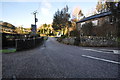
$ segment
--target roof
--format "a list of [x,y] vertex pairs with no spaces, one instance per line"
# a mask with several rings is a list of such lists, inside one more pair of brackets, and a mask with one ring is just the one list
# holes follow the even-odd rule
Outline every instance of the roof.
[[[104,13],[93,15],[85,18],[75,23],[80,23],[86,21],[97,18],[99,18],[111,15],[113,13],[111,12],[104,12]],[[119,12],[120,14],[120,11]]]

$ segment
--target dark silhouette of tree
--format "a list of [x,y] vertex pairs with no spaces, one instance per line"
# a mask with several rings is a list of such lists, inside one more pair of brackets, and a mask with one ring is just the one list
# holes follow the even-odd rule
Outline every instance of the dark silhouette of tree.
[[112,2],[106,1],[107,9],[112,12],[112,17],[114,18],[113,23],[116,23],[117,24],[116,28],[117,26],[117,36],[120,37],[120,12],[119,14],[120,10],[120,1],[114,2]]
[[59,8],[57,12],[55,12],[53,20],[53,25],[52,26],[55,31],[59,30],[63,30],[61,29],[64,28],[68,26],[69,18],[70,18],[70,14],[68,12],[68,6],[64,7],[60,12]]
[[85,36],[92,36],[93,34],[93,29],[94,27],[92,22],[89,22],[82,25],[82,31]]
[[2,26],[6,27],[5,26],[10,28],[15,29],[15,26],[7,22],[3,22],[2,25]]
[[[118,0],[117,2],[117,0],[113,2],[112,2],[109,0],[101,0],[103,1],[98,1],[98,4],[96,6],[96,10],[99,12],[97,13],[110,12],[113,14],[109,16],[110,23],[109,21],[109,23],[115,24],[114,27],[114,28],[118,28],[115,30],[118,30],[116,32],[112,31],[110,32],[115,32],[112,34],[116,34],[119,38],[120,36],[120,12],[119,14],[120,10],[120,1]],[[109,26],[107,30],[106,28],[106,33],[109,29]],[[108,24],[106,23],[102,25],[104,25],[104,26]],[[117,35],[116,33],[117,32]]]
[[3,26],[7,26],[9,24],[7,22],[3,22],[2,24]]

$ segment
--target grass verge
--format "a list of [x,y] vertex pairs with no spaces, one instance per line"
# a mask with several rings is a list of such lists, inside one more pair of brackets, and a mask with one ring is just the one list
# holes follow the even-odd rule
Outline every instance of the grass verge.
[[0,49],[0,53],[7,53],[16,52],[16,49],[2,49],[1,51]]

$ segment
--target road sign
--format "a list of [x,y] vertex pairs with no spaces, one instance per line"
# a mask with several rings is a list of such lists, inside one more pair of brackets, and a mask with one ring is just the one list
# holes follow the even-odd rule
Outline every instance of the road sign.
[[36,25],[32,24],[31,25],[31,32],[34,34],[36,34]]

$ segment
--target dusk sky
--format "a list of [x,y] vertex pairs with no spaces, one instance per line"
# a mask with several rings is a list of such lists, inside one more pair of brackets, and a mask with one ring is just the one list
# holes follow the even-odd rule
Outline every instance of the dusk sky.
[[[69,8],[69,14],[70,12],[71,16],[74,8],[79,6],[82,10],[84,15],[86,16],[87,15],[93,10],[94,10],[97,3],[97,0],[94,1],[89,2],[85,1],[86,2],[80,1],[74,1],[76,2],[72,1],[73,2],[67,1],[59,1],[61,2],[54,1],[50,2],[52,1],[47,1],[43,2],[45,1],[37,2],[8,2],[10,1],[6,2],[5,1],[1,3],[0,2],[0,6],[2,3],[2,7],[1,5],[0,8],[2,8],[2,14],[0,14],[0,19],[3,19],[1,20],[0,21],[2,21],[7,22],[12,24],[16,26],[17,27],[21,25],[26,28],[30,28],[32,23],[33,25],[34,23],[34,17],[32,13],[33,12],[36,10],[38,11],[37,17],[38,19],[37,25],[38,27],[42,24],[46,23],[47,24],[51,24],[53,20],[53,16],[55,12],[59,9],[60,10],[66,6],[67,4]],[[71,17],[72,19],[72,15]]]

